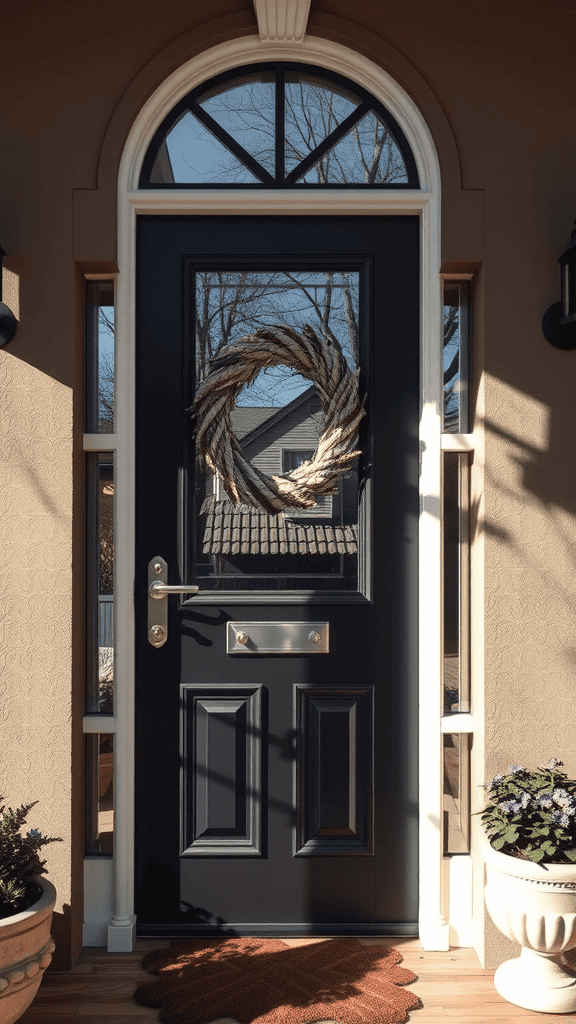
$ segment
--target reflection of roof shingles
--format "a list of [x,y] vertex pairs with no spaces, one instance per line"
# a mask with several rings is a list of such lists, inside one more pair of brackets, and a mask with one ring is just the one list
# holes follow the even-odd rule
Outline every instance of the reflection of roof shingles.
[[[307,522],[299,517],[295,522],[291,520],[289,511],[275,515],[266,513],[246,505],[235,505],[228,500],[216,500],[209,496],[204,503],[200,514],[206,514],[203,549],[205,555],[228,554],[352,554],[357,553],[357,528],[355,524],[342,526],[329,523]],[[245,439],[269,420],[281,418],[291,409],[303,404],[315,390],[311,388],[298,397],[284,409],[276,407],[235,407],[232,416],[234,433],[239,440]]]
[[264,423],[271,416],[279,412],[278,407],[239,407],[234,408],[232,415],[232,424],[235,435],[240,440]]
[[274,515],[259,511],[246,505],[235,505],[226,500],[218,501],[207,498],[201,511],[206,514],[203,553],[208,555],[223,554],[355,554],[357,550],[357,528],[355,524],[342,526],[289,520],[289,512]]

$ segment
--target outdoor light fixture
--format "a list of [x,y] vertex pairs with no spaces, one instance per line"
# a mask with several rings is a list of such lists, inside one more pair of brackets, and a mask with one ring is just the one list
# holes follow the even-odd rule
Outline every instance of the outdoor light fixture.
[[550,306],[545,313],[542,322],[542,330],[547,340],[554,346],[560,349],[569,350],[576,349],[576,221],[572,232],[569,246],[560,257],[558,261],[561,267],[561,301]]
[[2,295],[2,262],[6,253],[0,246],[0,346],[2,346],[10,341],[13,337],[17,328],[17,321],[15,316],[6,304],[1,301]]

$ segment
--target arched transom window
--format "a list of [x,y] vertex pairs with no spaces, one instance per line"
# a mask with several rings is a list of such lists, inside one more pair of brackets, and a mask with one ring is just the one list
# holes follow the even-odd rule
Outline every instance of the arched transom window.
[[419,188],[419,180],[414,158],[403,132],[391,114],[371,94],[342,76],[308,65],[289,63],[264,63],[221,74],[192,90],[172,109],[155,134],[147,152],[140,177],[140,188],[247,187],[273,188],[322,187]]

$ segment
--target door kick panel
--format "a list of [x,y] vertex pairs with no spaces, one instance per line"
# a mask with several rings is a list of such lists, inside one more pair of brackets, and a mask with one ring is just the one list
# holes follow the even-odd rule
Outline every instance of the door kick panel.
[[228,654],[276,655],[289,654],[329,654],[329,622],[259,622],[251,621],[249,622],[227,622],[227,645],[226,649]]

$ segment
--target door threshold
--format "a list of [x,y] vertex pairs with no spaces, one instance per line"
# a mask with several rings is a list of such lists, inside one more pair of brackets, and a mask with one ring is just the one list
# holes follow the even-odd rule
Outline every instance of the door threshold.
[[373,936],[388,937],[418,937],[418,923],[401,923],[377,922],[375,923],[338,923],[320,924],[298,923],[228,923],[216,925],[212,924],[185,923],[181,924],[138,924],[137,932],[138,938],[145,938],[216,937],[251,936],[284,938],[316,936],[337,937]]

